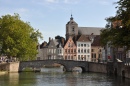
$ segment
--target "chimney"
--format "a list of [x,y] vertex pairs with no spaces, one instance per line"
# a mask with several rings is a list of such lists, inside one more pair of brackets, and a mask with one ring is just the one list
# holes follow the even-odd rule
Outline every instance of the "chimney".
[[51,37],[49,37],[49,43],[51,41]]
[[61,43],[64,47],[65,39],[64,38],[61,38]]
[[90,41],[91,39],[91,43],[93,43],[94,39],[94,37],[95,37],[93,33],[90,35],[89,36]]

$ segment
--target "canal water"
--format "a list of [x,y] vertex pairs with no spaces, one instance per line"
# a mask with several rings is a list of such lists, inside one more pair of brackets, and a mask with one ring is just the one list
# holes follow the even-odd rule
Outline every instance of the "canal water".
[[75,71],[77,72],[71,72],[67,73],[62,71],[62,68],[42,68],[41,72],[33,73],[35,72],[26,72],[16,73],[12,73],[0,74],[0,86],[130,86],[130,79],[123,79],[122,77],[108,76],[107,74],[95,73],[82,73]]

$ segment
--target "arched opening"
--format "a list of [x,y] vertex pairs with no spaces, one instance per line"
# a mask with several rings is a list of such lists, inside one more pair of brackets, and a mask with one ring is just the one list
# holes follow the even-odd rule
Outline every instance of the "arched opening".
[[125,78],[125,71],[123,69],[122,73],[122,77]]
[[114,71],[114,75],[117,76],[117,68],[115,68]]
[[81,73],[87,72],[86,71],[84,67],[74,67],[72,70],[72,72],[76,72]]

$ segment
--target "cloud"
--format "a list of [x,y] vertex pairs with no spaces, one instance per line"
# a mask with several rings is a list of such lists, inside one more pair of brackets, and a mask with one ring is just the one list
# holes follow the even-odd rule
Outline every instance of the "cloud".
[[81,0],[64,0],[62,1],[66,4],[76,4]]
[[46,2],[51,3],[59,3],[59,0],[45,0]]
[[88,0],[89,4],[97,4],[104,5],[108,5],[112,4],[112,1],[110,0],[89,0],[89,2]]

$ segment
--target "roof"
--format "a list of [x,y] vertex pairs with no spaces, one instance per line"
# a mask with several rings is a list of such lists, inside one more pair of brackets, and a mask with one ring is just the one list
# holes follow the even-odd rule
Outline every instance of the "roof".
[[43,48],[47,46],[47,42],[45,40],[40,46],[40,48]]
[[78,27],[78,30],[79,34],[86,35],[91,35],[93,33],[95,35],[100,35],[100,30],[105,28],[95,27]]
[[101,46],[100,41],[100,35],[96,35],[94,38],[94,40],[92,44],[90,45],[93,46]]
[[74,20],[72,16],[72,14],[70,20],[67,24],[67,25],[70,24],[77,24]]
[[91,42],[88,36],[86,35],[81,35],[77,41],[84,42]]

